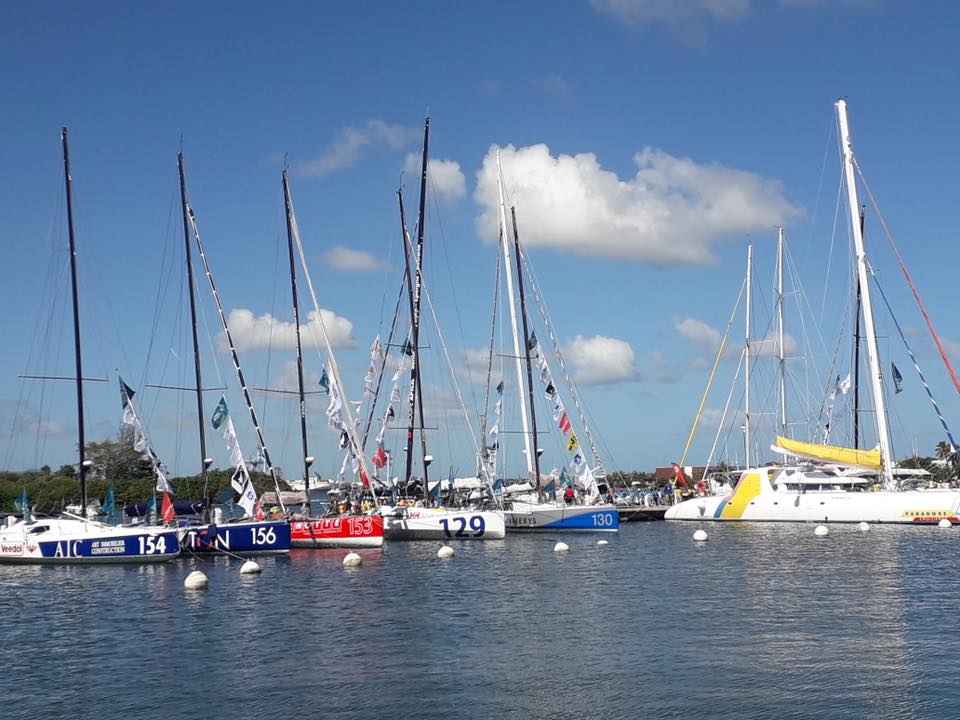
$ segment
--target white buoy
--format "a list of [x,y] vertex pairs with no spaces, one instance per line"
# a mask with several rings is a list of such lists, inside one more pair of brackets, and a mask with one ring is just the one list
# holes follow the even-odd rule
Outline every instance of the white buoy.
[[818,537],[826,537],[829,533],[827,526],[823,525],[819,525],[814,529],[814,534]]
[[938,526],[941,528],[950,528],[952,525],[951,521],[946,518],[944,518],[939,521]]
[[609,544],[609,541],[600,539],[602,540],[600,540],[597,541],[597,545],[600,546],[604,546]]
[[190,573],[184,580],[184,587],[187,589],[207,589],[209,582],[207,577],[203,572],[196,570]]
[[240,572],[242,575],[251,574],[257,574],[261,573],[262,569],[260,565],[256,562],[252,560],[247,560],[241,567]]
[[565,553],[569,552],[570,548],[566,543],[562,542],[557,542],[554,547],[554,552],[559,553]]
[[870,524],[864,521],[861,521],[858,525],[859,530],[862,532],[868,532],[870,529]]
[[708,533],[702,529],[697,529],[693,535],[693,539],[698,542],[706,542],[708,539]]
[[437,553],[437,557],[441,559],[448,559],[454,557],[455,553],[453,548],[447,545],[442,545],[439,549]]
[[343,567],[359,567],[362,563],[362,559],[360,555],[352,552],[347,554],[344,558],[342,563]]

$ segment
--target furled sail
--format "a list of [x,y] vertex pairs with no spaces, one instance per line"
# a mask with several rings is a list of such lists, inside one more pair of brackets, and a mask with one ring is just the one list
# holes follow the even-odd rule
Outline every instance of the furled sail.
[[811,443],[793,440],[777,436],[775,445],[791,454],[802,457],[845,465],[854,465],[867,468],[878,469],[882,467],[882,461],[879,447],[872,450],[855,449]]

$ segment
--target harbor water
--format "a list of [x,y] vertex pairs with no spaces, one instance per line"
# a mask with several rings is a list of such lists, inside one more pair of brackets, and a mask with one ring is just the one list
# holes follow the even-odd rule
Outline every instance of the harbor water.
[[[553,553],[559,535],[510,536],[501,541],[460,543],[452,560],[437,559],[438,543],[395,543],[364,553],[362,568],[341,568],[344,551],[293,550],[288,557],[260,558],[261,576],[240,576],[241,561],[227,558],[186,560],[146,567],[0,567],[0,619],[5,660],[0,682],[4,718],[336,717],[341,718],[882,718],[957,717],[960,713],[957,561],[960,529],[832,526],[828,538],[815,537],[810,525],[708,524],[709,542],[693,543],[694,523],[635,523],[612,536],[564,535],[570,553]],[[211,579],[208,591],[185,591],[182,580],[198,565]]]

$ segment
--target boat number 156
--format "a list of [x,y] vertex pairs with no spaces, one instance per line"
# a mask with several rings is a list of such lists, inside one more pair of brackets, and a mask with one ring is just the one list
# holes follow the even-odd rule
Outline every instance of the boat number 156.
[[[464,537],[468,536],[467,529],[468,523],[473,537],[481,537],[485,531],[485,520],[481,515],[470,516],[469,521],[464,517],[455,517],[451,520],[443,519],[439,521],[443,528],[446,537]],[[452,523],[457,526],[452,533],[449,525]]]

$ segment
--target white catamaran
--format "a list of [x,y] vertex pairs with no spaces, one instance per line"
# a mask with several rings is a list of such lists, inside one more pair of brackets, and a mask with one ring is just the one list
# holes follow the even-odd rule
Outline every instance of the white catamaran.
[[[955,524],[960,516],[960,490],[944,488],[912,487],[913,476],[906,476],[894,467],[869,285],[870,271],[865,252],[855,177],[857,170],[847,118],[845,100],[836,102],[848,203],[866,336],[869,371],[879,443],[874,450],[861,450],[796,441],[778,435],[774,449],[780,454],[800,459],[795,463],[752,467],[744,471],[732,491],[726,495],[695,497],[669,508],[665,517],[669,520],[856,522],[915,524],[935,524],[945,519]],[[949,434],[952,454],[957,451]]]

